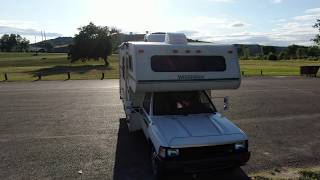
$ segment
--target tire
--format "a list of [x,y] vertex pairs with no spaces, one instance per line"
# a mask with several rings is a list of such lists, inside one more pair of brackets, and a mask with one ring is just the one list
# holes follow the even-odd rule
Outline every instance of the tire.
[[157,154],[153,146],[151,146],[151,153],[150,151],[151,157],[151,162],[152,170],[154,177],[158,180],[162,179],[164,177],[165,173],[164,168],[160,166],[159,161],[158,162],[156,155],[157,157]]

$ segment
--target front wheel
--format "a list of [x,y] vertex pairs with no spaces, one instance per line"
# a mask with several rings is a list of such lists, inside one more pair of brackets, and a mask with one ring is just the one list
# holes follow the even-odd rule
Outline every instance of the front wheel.
[[157,180],[163,178],[165,174],[163,167],[161,167],[158,160],[157,159],[157,154],[154,148],[153,147],[152,145],[151,150],[151,158],[152,170],[153,174]]

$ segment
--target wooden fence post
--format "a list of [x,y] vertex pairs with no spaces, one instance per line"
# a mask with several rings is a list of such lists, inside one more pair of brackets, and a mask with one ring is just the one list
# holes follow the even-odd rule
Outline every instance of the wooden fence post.
[[103,80],[105,77],[105,75],[103,71],[102,74],[101,80]]

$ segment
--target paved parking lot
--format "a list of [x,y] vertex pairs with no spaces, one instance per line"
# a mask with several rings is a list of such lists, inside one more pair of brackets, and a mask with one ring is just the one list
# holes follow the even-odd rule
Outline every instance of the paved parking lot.
[[[132,135],[128,133],[123,119],[124,115],[118,93],[118,80],[106,80],[102,81],[40,81],[36,82],[0,83],[0,179],[133,179],[152,179],[147,147],[142,134],[138,133]],[[220,91],[214,91],[214,96],[230,96],[232,106],[229,111],[223,113],[232,120],[247,133],[250,139],[250,148],[252,152],[252,158],[246,166],[233,172],[222,172],[210,174],[201,174],[198,179],[209,179],[216,177],[247,179],[247,173],[284,166],[297,167],[320,165],[320,78],[270,78],[243,78],[241,89],[236,90]],[[172,179],[192,178],[188,175],[177,174],[168,178]],[[82,174],[77,173],[82,169]]]

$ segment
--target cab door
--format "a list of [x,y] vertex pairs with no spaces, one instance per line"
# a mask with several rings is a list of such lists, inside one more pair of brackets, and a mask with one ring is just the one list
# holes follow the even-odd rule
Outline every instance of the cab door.
[[146,93],[143,101],[143,106],[142,110],[143,108],[141,115],[144,117],[140,120],[142,120],[141,124],[142,128],[143,131],[147,139],[148,137],[149,139],[148,129],[151,121],[150,120],[151,108],[153,107],[151,106],[152,100],[152,93]]

